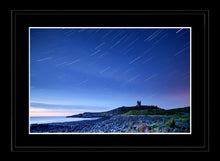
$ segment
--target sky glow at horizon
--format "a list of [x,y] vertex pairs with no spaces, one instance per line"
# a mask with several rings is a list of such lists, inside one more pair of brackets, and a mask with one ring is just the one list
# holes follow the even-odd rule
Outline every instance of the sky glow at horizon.
[[190,106],[190,28],[65,28],[55,28],[51,29],[45,28],[30,28],[30,116],[63,116],[85,112],[92,112],[105,111],[124,106],[135,106],[137,100],[141,100],[143,105],[156,105],[164,109]]

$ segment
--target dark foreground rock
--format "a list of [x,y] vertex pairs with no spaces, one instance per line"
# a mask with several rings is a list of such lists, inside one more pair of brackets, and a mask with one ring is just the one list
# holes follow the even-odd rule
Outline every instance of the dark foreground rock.
[[[161,126],[157,128],[158,124],[158,122],[163,122],[162,118],[153,117],[141,116],[129,116],[125,117],[119,116],[113,116],[111,117],[103,117],[99,119],[95,120],[88,120],[69,122],[59,123],[37,124],[32,124],[30,128],[30,132],[33,133],[132,133],[141,132],[137,129],[141,126],[149,126],[149,131],[147,132],[189,132],[189,128],[180,127],[182,128],[168,128],[166,129],[165,127]],[[158,129],[155,131],[154,127]]]

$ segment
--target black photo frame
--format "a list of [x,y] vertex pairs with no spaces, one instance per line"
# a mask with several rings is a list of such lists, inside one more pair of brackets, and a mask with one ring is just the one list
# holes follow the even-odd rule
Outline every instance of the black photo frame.
[[[11,10],[11,67],[12,71],[11,76],[12,80],[11,87],[12,91],[11,100],[11,151],[62,151],[68,152],[79,151],[146,151],[150,152],[171,151],[179,152],[186,151],[210,151],[209,117],[210,117],[208,78],[209,66],[209,10],[144,10]],[[28,119],[29,99],[28,54],[29,50],[28,41],[28,28],[32,26],[39,27],[101,27],[105,26],[112,27],[116,27],[120,26],[127,27],[157,27],[188,26],[192,28],[192,91],[191,95],[192,103],[192,134],[188,135],[122,135],[61,135],[30,135],[28,131]]]

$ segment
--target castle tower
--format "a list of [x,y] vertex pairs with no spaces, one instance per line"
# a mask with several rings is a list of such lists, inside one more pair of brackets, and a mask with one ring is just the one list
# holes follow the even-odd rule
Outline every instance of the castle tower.
[[137,107],[141,107],[141,101],[137,101]]

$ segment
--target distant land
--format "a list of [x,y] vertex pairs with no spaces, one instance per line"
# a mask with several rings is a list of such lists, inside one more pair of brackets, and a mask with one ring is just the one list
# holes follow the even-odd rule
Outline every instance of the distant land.
[[106,117],[118,115],[126,116],[139,115],[170,115],[188,113],[190,112],[190,108],[189,106],[172,109],[168,109],[168,110],[160,108],[156,106],[153,106],[141,105],[139,106],[125,106],[119,107],[109,111],[101,112],[86,112],[74,115],[68,116],[66,117],[75,117],[79,118],[80,117],[84,118],[101,117]]

